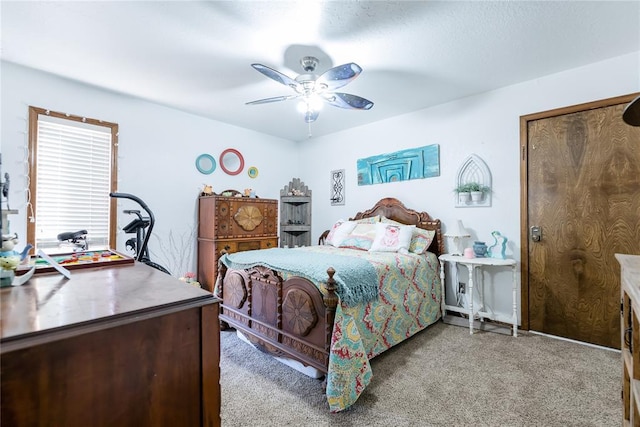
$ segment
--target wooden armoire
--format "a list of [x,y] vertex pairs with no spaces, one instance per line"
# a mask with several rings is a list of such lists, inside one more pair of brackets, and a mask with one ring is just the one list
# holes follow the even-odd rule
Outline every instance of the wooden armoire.
[[198,280],[203,288],[213,291],[217,274],[217,264],[223,250],[229,253],[251,250],[274,248],[278,247],[278,200],[243,197],[227,197],[216,195],[199,197],[198,242]]

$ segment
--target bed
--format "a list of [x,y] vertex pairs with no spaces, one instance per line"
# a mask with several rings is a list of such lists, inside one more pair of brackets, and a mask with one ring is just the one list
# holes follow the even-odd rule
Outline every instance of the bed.
[[369,360],[394,345],[408,338],[441,318],[441,291],[437,256],[444,252],[440,220],[434,219],[427,213],[407,208],[396,198],[384,198],[369,209],[345,221],[341,220],[321,236],[317,246],[287,249],[278,248],[225,254],[219,259],[218,274],[214,291],[221,300],[220,317],[223,327],[233,327],[256,347],[277,357],[295,361],[325,374],[327,399],[331,412],[343,411],[354,403],[371,380],[372,373]]

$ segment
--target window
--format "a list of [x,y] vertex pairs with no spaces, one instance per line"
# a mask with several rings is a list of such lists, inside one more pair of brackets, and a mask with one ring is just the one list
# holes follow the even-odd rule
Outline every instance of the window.
[[46,252],[60,252],[57,237],[59,233],[87,230],[87,239],[90,249],[115,248],[115,201],[109,197],[109,193],[116,191],[117,173],[117,146],[118,124],[69,115],[34,107],[29,107],[29,198],[30,207],[27,230],[27,241],[34,243],[36,249],[41,249]]

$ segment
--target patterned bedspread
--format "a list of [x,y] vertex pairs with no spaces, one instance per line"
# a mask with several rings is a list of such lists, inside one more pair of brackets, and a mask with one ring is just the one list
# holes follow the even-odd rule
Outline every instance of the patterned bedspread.
[[[374,266],[378,279],[379,298],[375,301],[350,306],[341,301],[336,310],[327,379],[327,388],[326,392],[330,410],[336,412],[343,410],[354,404],[373,377],[369,360],[435,322],[441,317],[440,306],[441,290],[437,257],[431,253],[423,255],[410,254],[406,255],[393,252],[371,252],[352,249],[336,248],[329,246],[313,246],[297,249],[315,252],[341,252],[353,257],[366,259]],[[283,274],[284,280],[292,274]],[[320,291],[326,292],[321,284]]]

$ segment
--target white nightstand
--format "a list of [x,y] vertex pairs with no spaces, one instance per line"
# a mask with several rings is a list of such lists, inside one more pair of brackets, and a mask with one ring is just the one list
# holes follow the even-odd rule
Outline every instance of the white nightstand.
[[[447,310],[462,313],[468,315],[469,321],[470,334],[473,334],[473,321],[476,316],[481,319],[488,319],[502,321],[513,324],[513,336],[517,338],[517,298],[516,261],[512,259],[484,258],[466,258],[462,256],[448,254],[444,254],[439,257],[441,262],[440,268],[440,272],[442,291],[442,314],[445,315]],[[479,267],[495,267],[498,266],[511,266],[513,275],[512,284],[512,292],[513,310],[512,317],[508,318],[485,311],[483,289],[482,283],[478,288],[480,299],[480,307],[474,311],[473,302],[473,291],[476,269]],[[469,272],[469,280],[467,292],[469,296],[469,308],[447,305],[445,298],[445,262],[451,263],[453,268],[457,268],[457,263],[466,266]]]

